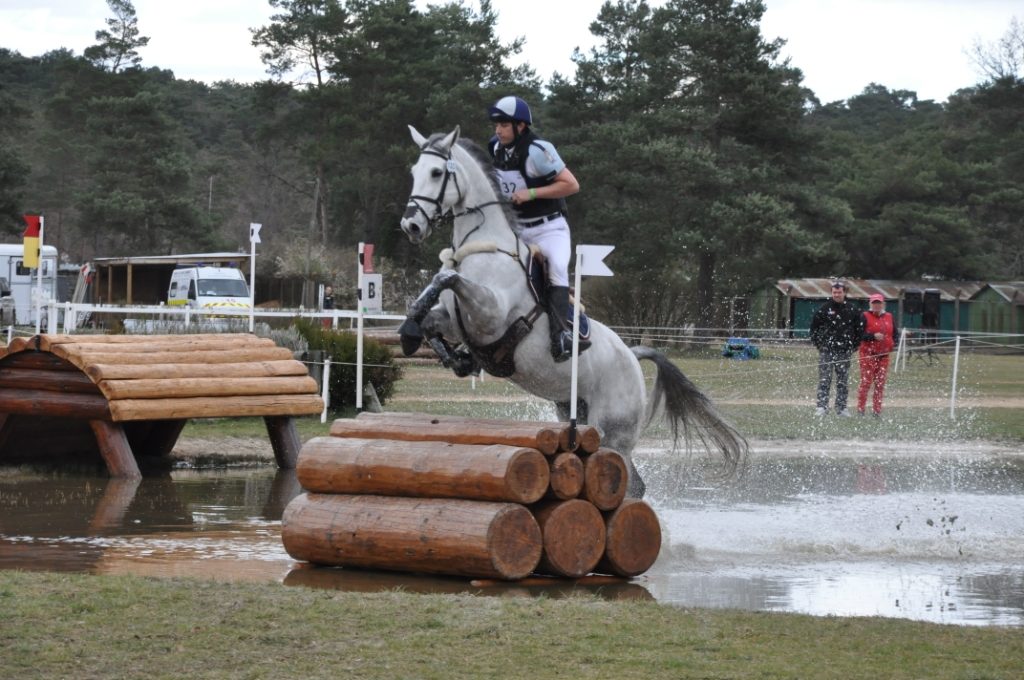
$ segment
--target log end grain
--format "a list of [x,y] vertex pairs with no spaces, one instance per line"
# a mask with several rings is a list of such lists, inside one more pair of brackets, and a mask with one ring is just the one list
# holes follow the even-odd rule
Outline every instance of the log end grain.
[[645,572],[653,565],[659,553],[661,545],[661,528],[656,515],[649,505],[639,499],[626,499],[617,509],[605,514],[606,530],[606,546],[605,553],[597,567],[597,571],[628,577],[636,576]]
[[570,447],[569,442],[570,427],[568,426],[562,428],[559,433],[559,450],[566,451],[574,451],[580,453],[592,453],[597,451],[600,447],[601,437],[600,432],[595,426],[589,425],[578,425],[575,440],[575,445]]
[[534,507],[533,511],[542,532],[544,549],[538,568],[539,572],[572,578],[578,578],[587,574],[595,567],[605,551],[605,522],[597,508],[592,504],[580,498],[563,501],[545,501]]
[[550,480],[550,473],[548,461],[538,450],[524,448],[514,454],[509,462],[505,481],[509,499],[517,502],[529,504],[537,501],[542,498],[549,488]]
[[575,453],[563,452],[554,457],[550,463],[550,481],[548,497],[564,500],[578,497],[583,488],[584,476],[584,466],[582,460]]
[[488,530],[487,541],[494,571],[510,581],[527,577],[538,565],[542,556],[542,532],[533,515],[524,506],[509,504],[495,516]]
[[624,460],[620,454],[610,449],[600,449],[584,458],[584,483],[581,496],[592,503],[600,510],[611,510],[617,507],[625,497],[628,485],[628,469]]

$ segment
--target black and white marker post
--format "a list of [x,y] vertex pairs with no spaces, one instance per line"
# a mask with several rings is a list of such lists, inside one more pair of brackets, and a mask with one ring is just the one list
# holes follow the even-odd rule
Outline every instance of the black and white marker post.
[[575,297],[575,302],[573,306],[573,337],[571,369],[570,418],[569,445],[570,450],[575,449],[577,432],[578,370],[579,352],[579,330],[580,311],[582,304],[582,276],[613,276],[613,273],[602,260],[613,250],[615,246],[597,245],[577,245],[576,251],[574,291]]

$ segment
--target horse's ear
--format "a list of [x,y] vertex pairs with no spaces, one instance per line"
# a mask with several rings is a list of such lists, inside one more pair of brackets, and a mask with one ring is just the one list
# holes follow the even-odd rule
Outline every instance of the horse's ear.
[[426,144],[427,140],[424,136],[420,133],[411,125],[408,126],[412,138],[414,142],[418,147],[422,148]]
[[460,134],[460,126],[456,125],[453,131],[450,133],[442,140],[441,145],[443,148],[447,150],[452,148],[459,138]]

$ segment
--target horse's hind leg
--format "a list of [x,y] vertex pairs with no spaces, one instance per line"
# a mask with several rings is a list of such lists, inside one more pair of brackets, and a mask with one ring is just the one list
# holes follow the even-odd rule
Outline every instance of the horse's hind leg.
[[[638,421],[628,417],[623,418],[596,413],[594,419],[590,418],[589,405],[585,400],[579,398],[577,408],[577,419],[579,423],[596,425],[600,428],[602,435],[602,446],[617,452],[622,456],[627,466],[628,474],[627,497],[641,499],[645,495],[646,486],[633,461],[632,455],[638,436]],[[569,402],[556,402],[556,409],[560,421],[569,421]]]

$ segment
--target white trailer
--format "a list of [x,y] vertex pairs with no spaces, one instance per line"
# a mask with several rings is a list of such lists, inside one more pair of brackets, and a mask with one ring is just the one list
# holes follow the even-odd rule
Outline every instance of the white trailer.
[[[6,279],[10,292],[10,297],[13,301],[14,318],[6,318],[10,304],[0,307],[3,311],[3,317],[0,321],[3,325],[33,325],[36,321],[35,291],[39,284],[37,269],[31,269],[23,267],[23,243],[15,244],[0,244],[0,278]],[[42,280],[42,314],[46,314],[45,304],[52,299],[56,299],[57,291],[57,250],[55,246],[43,245],[41,254]]]

